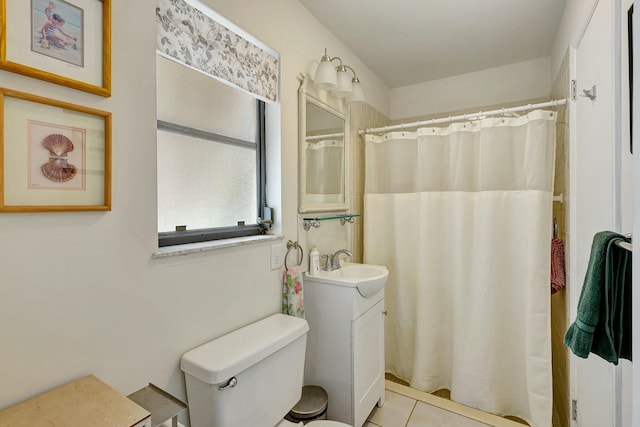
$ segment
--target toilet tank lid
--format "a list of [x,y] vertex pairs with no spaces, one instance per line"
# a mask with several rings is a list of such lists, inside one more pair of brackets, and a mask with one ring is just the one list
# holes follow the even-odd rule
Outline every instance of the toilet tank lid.
[[185,353],[181,360],[181,369],[186,373],[208,384],[221,384],[302,336],[309,330],[308,323],[303,319],[282,314],[275,314],[266,318],[231,332]]

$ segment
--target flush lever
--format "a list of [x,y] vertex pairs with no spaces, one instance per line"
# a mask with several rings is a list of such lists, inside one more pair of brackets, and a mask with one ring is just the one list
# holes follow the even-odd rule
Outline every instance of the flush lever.
[[237,385],[238,381],[236,377],[232,377],[223,385],[221,385],[217,388],[220,390],[224,390],[226,389],[235,387]]

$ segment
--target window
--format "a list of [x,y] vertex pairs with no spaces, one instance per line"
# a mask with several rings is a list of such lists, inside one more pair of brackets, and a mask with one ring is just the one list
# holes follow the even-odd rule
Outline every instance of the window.
[[260,234],[264,232],[259,219],[264,217],[262,209],[265,204],[265,180],[264,137],[265,109],[264,102],[239,90],[161,56],[157,56],[157,116],[158,120],[157,139],[158,215],[159,246],[165,246]]

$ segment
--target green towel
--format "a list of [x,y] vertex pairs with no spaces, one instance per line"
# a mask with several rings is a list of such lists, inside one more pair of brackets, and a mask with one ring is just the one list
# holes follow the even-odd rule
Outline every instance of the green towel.
[[628,238],[614,232],[602,231],[594,236],[589,263],[579,301],[576,321],[568,328],[564,341],[578,357],[586,358],[591,352],[616,365],[620,357],[631,361],[631,252],[619,247],[615,242],[622,241],[631,242]]

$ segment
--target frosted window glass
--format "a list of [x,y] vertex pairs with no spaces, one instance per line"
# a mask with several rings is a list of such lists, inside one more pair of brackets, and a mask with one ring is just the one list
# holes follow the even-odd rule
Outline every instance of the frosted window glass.
[[234,226],[241,220],[248,225],[257,223],[256,150],[197,139],[158,130],[158,232],[175,231],[175,225],[186,225],[188,230],[206,228]]
[[252,96],[217,81],[212,78],[162,57],[156,55],[157,93],[157,119],[197,129],[215,133],[247,141],[255,141],[256,133],[256,99]]

